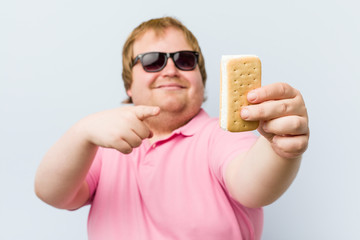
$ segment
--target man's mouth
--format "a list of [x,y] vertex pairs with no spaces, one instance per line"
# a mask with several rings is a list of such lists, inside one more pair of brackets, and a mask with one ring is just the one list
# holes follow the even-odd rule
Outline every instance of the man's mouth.
[[158,89],[171,90],[175,90],[182,89],[186,88],[186,87],[180,84],[172,83],[163,83],[165,84],[160,84],[154,88]]

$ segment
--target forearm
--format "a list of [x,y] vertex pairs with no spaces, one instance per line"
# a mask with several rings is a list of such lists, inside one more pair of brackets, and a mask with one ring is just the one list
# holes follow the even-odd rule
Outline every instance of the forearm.
[[125,154],[131,153],[132,149],[139,146],[145,138],[149,138],[151,131],[143,121],[148,118],[158,115],[160,111],[160,107],[146,106],[129,106],[104,111],[90,115],[81,120],[70,129],[47,153],[39,166],[35,181],[35,190],[38,196],[44,201],[58,208],[76,208],[81,206],[89,197],[89,191],[85,179],[96,153],[98,146],[115,149]]
[[70,129],[51,148],[46,154],[39,166],[35,180],[35,191],[39,198],[51,205],[60,208],[68,208],[75,197],[77,197],[79,192],[84,195],[84,191],[79,189],[84,187],[83,183],[97,150],[98,147],[86,140],[85,134],[79,124],[76,124]]
[[283,158],[276,154],[268,141],[264,137],[260,137],[250,150],[245,154],[239,157],[230,163],[227,170],[228,172],[228,176],[227,181],[232,195],[240,202],[249,207],[259,207],[267,205],[273,202],[283,194],[293,181],[300,167],[301,157],[290,159]]

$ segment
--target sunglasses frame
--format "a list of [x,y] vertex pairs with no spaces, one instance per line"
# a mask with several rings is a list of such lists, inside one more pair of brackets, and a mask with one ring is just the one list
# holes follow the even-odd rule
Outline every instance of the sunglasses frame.
[[[132,67],[140,60],[141,63],[144,70],[144,71],[149,72],[158,72],[162,70],[167,64],[168,59],[171,58],[177,68],[183,71],[190,71],[196,68],[197,63],[198,65],[199,52],[193,51],[185,50],[183,51],[179,51],[170,53],[160,52],[149,52],[137,55],[133,61],[132,66]],[[151,53],[161,54],[165,55],[165,59],[164,63],[159,69],[155,70],[146,70],[143,63],[143,57],[148,54],[153,54]],[[195,62],[194,67],[193,67],[190,69],[183,69],[177,65],[176,61],[174,59],[174,55],[180,53],[190,53],[194,55],[195,57]]]

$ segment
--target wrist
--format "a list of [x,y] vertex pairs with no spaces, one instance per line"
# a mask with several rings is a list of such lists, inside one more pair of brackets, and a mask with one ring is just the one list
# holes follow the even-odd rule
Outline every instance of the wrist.
[[84,146],[88,148],[96,147],[97,146],[96,142],[95,142],[90,130],[91,128],[87,125],[89,125],[88,121],[88,117],[87,117],[77,122],[73,127],[73,134],[76,139]]

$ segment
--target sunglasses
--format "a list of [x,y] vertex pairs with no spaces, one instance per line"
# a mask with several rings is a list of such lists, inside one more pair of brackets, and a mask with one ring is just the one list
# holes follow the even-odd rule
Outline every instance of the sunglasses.
[[157,72],[162,70],[166,66],[169,56],[173,61],[176,67],[181,70],[185,71],[189,71],[194,70],[196,66],[198,61],[199,53],[194,51],[179,51],[171,53],[157,52],[150,52],[142,54],[137,55],[133,62],[132,68],[140,59],[143,69],[147,72]]

